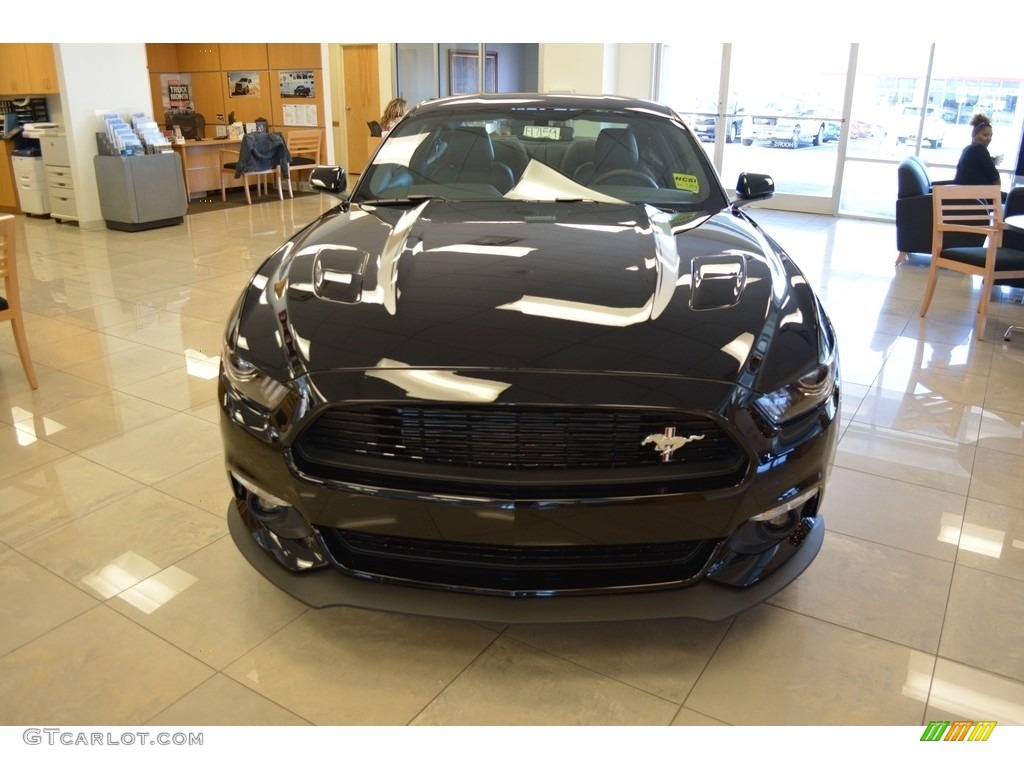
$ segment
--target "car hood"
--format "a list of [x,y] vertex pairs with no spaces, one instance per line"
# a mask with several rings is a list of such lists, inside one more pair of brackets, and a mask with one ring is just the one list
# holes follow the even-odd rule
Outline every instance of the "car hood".
[[263,265],[241,301],[237,330],[249,359],[283,379],[330,371],[363,371],[390,367],[457,370],[488,369],[681,376],[733,382],[755,370],[774,347],[785,346],[769,376],[780,381],[793,375],[787,365],[805,365],[816,356],[817,303],[793,263],[742,213],[665,213],[646,206],[572,202],[554,203],[430,202],[410,206],[337,208],[294,237]]

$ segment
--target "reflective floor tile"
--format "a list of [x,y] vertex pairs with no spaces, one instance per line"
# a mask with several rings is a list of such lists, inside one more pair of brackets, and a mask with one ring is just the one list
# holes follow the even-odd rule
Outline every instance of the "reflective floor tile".
[[929,680],[934,657],[906,647],[773,606],[760,606],[738,618],[685,703],[686,708],[734,725],[917,725],[922,718],[927,687],[910,690],[906,684],[911,676],[925,669]]
[[496,637],[494,632],[470,623],[411,617],[351,609],[332,609],[308,612],[286,626],[225,670],[225,674],[316,725],[407,725],[482,653]]
[[418,725],[456,724],[470,725],[668,725],[679,710],[676,704],[644,692],[624,683],[510,638],[502,637],[489,646],[457,679],[443,690],[412,722]]

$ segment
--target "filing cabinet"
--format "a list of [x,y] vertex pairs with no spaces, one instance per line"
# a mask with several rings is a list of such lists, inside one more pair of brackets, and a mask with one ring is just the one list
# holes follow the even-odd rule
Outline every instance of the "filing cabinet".
[[42,158],[37,156],[22,156],[16,155],[11,158],[11,164],[17,189],[21,209],[25,214],[40,215],[45,215],[50,212],[50,205],[48,195],[47,179]]
[[66,136],[47,136],[40,137],[43,161],[45,168],[47,189],[49,196],[51,217],[59,221],[70,220],[75,221],[79,219]]

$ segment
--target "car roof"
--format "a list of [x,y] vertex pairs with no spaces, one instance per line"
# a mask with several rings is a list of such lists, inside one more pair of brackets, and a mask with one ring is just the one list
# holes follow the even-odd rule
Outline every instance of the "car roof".
[[667,106],[648,100],[611,95],[595,95],[552,93],[477,93],[427,100],[416,105],[411,112],[426,113],[437,111],[449,113],[461,106],[467,107],[510,104],[529,105],[544,108],[583,109],[599,111],[620,112],[626,110],[639,110],[667,117],[675,117],[675,112]]

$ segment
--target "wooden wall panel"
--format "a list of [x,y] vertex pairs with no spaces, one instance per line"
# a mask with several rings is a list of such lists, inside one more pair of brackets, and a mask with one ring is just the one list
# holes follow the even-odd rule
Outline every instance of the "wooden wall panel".
[[268,65],[270,69],[283,69],[300,68],[319,69],[322,65],[320,44],[312,43],[271,43],[267,45],[269,61]]
[[220,43],[220,68],[226,71],[251,70],[264,70],[268,68],[267,43]]
[[148,66],[150,73],[170,73],[179,71],[179,66],[177,50],[178,46],[174,43],[146,43],[146,50]]

